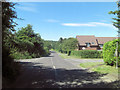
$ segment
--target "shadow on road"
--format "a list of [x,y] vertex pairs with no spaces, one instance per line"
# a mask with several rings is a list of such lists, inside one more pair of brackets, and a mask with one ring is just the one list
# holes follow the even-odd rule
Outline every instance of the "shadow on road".
[[[46,67],[41,65],[39,66],[35,66],[35,63],[25,62],[18,62],[22,65],[21,72],[21,73],[17,80],[12,84],[10,88],[61,88],[59,87],[64,88],[115,88],[119,86],[118,85],[119,81],[116,81],[111,83],[107,83],[100,81],[101,82],[97,82],[102,76],[107,75],[105,74],[101,74],[94,72],[88,72],[87,70],[75,69],[67,70],[63,68],[56,69],[56,71],[55,73],[55,69],[54,69],[50,67]],[[97,81],[95,82],[93,81]],[[115,86],[116,84],[117,86]]]
[[50,51],[50,53],[57,53],[54,51]]
[[55,57],[51,55],[47,56],[45,57]]

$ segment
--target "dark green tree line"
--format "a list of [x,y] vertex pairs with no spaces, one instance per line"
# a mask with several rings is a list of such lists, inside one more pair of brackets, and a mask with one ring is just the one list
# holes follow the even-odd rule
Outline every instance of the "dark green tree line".
[[78,42],[76,38],[67,38],[69,39],[66,38],[62,39],[64,38],[60,38],[58,42],[56,44],[56,50],[57,50],[62,53],[68,53],[66,54],[70,55],[71,51],[75,50],[77,48],[77,44]]
[[44,47],[48,49],[48,50],[53,49],[55,49],[56,45],[56,44],[58,41],[45,40],[44,41]]

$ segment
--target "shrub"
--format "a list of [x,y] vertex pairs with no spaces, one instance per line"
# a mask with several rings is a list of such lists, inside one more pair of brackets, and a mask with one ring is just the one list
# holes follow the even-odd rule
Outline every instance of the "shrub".
[[[110,66],[116,65],[116,58],[115,54],[116,48],[116,42],[118,41],[120,44],[120,38],[119,40],[115,39],[116,40],[110,41],[105,43],[103,47],[103,56],[104,62],[108,65],[112,65]],[[118,59],[118,64],[120,67],[120,56]],[[119,45],[118,47],[119,49],[118,50],[120,54],[120,45],[118,44]]]
[[15,53],[11,55],[14,59],[31,59],[33,57],[31,56],[30,56],[28,52],[15,52]]
[[[19,52],[17,48],[12,48],[10,51],[10,56],[14,58],[15,59],[31,59],[33,56],[29,56],[31,55],[26,51],[22,52]],[[35,54],[34,56],[35,57]]]
[[73,51],[72,50],[71,55],[76,56],[78,56],[82,58],[102,58],[103,57],[102,52],[103,51],[91,50],[82,50],[78,51]]
[[[4,47],[2,49],[2,78],[3,76],[6,80],[11,81],[15,80],[15,79],[19,73],[20,65],[19,64],[14,62],[14,59],[10,56],[10,52],[9,49],[8,49]],[[3,80],[3,82],[4,82],[4,81]]]
[[48,47],[44,47],[44,51],[43,56],[49,56],[50,55],[50,51],[49,51]]

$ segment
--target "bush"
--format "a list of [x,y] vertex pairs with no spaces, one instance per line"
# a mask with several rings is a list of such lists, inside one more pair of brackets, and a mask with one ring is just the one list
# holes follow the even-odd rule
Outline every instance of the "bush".
[[[15,63],[13,58],[10,56],[10,52],[8,48],[7,50],[4,46],[2,49],[2,77],[3,77],[8,80],[11,81],[15,80],[15,79],[19,73],[20,66],[18,65],[20,64]],[[3,80],[3,82],[4,82],[4,81]]]
[[21,52],[18,51],[17,48],[12,48],[10,51],[10,56],[14,58],[15,59],[31,59],[31,58],[36,56],[34,55],[31,56],[27,51]]
[[[115,54],[116,48],[116,42],[118,41],[120,43],[120,39],[119,40],[115,39],[116,40],[110,41],[105,43],[103,47],[103,56],[104,62],[108,65],[112,65],[110,66],[116,65],[116,58]],[[120,67],[120,56],[118,59],[118,64]],[[120,54],[120,52],[120,44],[119,45],[118,43],[119,47],[118,45],[119,49],[118,50]]]
[[50,55],[50,51],[49,51],[48,47],[44,47],[44,51],[43,56],[49,56]]
[[102,58],[103,57],[102,52],[103,51],[91,50],[82,50],[78,51],[73,51],[72,50],[71,55],[76,56],[78,56],[82,58]]

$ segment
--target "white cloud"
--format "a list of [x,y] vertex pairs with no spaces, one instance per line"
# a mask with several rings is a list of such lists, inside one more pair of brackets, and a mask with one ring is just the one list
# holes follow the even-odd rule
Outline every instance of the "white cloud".
[[96,24],[96,26],[103,26],[113,28],[115,30],[119,30],[114,26],[113,26],[112,22],[111,24],[98,22],[91,22],[92,24]]
[[57,20],[51,19],[49,19],[45,21],[49,22],[54,23],[56,22],[60,22]]
[[88,24],[76,23],[62,23],[63,26],[76,26],[74,27],[79,26],[94,26],[96,25]]
[[92,27],[99,26],[103,26],[112,27],[114,25],[111,24],[98,22],[90,22],[88,23],[62,23],[63,26],[85,26]]
[[90,22],[90,24],[92,24],[96,26],[107,26],[110,27],[114,25],[111,24],[98,22]]
[[98,26],[105,27],[114,28],[112,29],[117,31],[118,29],[114,26],[113,26],[112,22],[111,24],[100,22],[90,22],[88,23],[63,23],[60,25],[66,26],[79,27],[84,27],[82,26],[87,27],[97,27]]
[[36,4],[30,3],[26,2],[28,3],[19,3],[19,5],[15,7],[21,10],[32,12],[38,12],[37,7],[36,9]]
[[21,6],[16,8],[26,11],[33,12],[37,12],[37,10],[35,8],[23,6],[24,7]]

